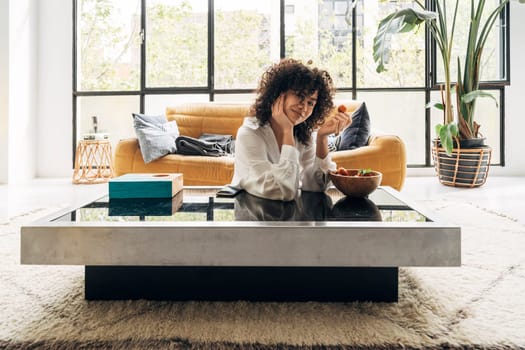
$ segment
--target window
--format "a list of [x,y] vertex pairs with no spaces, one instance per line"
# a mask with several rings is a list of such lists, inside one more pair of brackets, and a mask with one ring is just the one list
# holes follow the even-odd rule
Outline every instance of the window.
[[77,22],[77,40],[76,44],[77,60],[77,91],[109,91],[114,90],[123,91],[138,90],[140,86],[140,43],[139,39],[140,25],[140,0],[122,0],[104,1],[84,0],[78,1]]
[[367,88],[402,88],[425,87],[425,31],[423,26],[415,33],[409,33],[392,37],[392,51],[388,63],[388,70],[380,74],[377,73],[373,57],[373,40],[377,30],[377,25],[381,19],[398,8],[407,8],[414,2],[410,0],[399,0],[394,2],[368,1],[359,2],[358,8],[364,17],[356,26],[359,30],[359,45],[357,45],[357,57],[358,61],[357,74],[357,81],[358,87]]
[[[487,39],[483,52],[480,75],[482,81],[508,81],[507,72],[504,59],[506,55],[504,51],[506,47],[506,21],[505,12],[503,12],[499,23],[497,23]],[[452,57],[459,57],[462,62],[465,59],[464,52],[468,42],[467,33],[470,20],[470,1],[460,1],[459,4]],[[483,18],[489,17],[490,10],[496,8],[500,0],[486,0],[487,4],[484,13]],[[441,82],[444,80],[442,66],[440,60],[437,60],[437,82]],[[457,77],[457,63],[452,59],[451,66],[451,77]],[[447,13],[449,19],[449,23],[452,22],[453,10]],[[481,23],[486,23],[484,18]]]
[[343,88],[351,88],[353,84],[352,79],[352,28],[349,24],[351,9],[351,1],[342,1],[338,0],[321,2],[314,0],[300,1],[301,7],[298,0],[286,0],[287,7],[297,2],[294,13],[285,15],[285,56],[301,59],[306,62],[310,60],[317,66],[329,70],[336,86]]
[[[414,6],[412,0],[279,0],[257,1],[227,0],[74,0],[74,74],[73,78],[74,132],[76,139],[91,129],[91,116],[98,115],[99,130],[108,132],[114,145],[122,138],[134,136],[131,112],[162,114],[169,105],[184,102],[220,101],[251,102],[260,76],[266,67],[284,57],[295,57],[330,71],[338,90],[336,99],[353,98],[366,101],[371,115],[372,128],[401,136],[407,144],[407,159],[410,167],[431,167],[430,147],[434,123],[440,119],[439,111],[425,109],[425,104],[439,96],[438,84],[442,79],[442,70],[432,52],[432,45],[422,26],[415,35],[410,33],[394,37],[392,44],[394,49],[389,59],[388,73],[377,74],[372,56],[373,42],[379,20],[396,8]],[[490,100],[478,102],[479,121],[498,131],[485,136],[494,147],[493,164],[504,164],[504,135],[503,131],[504,89],[509,80],[507,63],[509,29],[506,23],[508,12],[503,14],[489,39],[483,56],[482,87],[494,95],[499,102],[499,108]],[[469,1],[460,1],[460,17],[456,37],[457,48],[464,47]],[[486,0],[496,5],[500,0]]]
[[215,0],[214,27],[214,89],[254,89],[261,72],[271,63],[279,59],[280,55],[279,25],[280,7],[280,0],[252,1],[222,0]]
[[146,5],[146,16],[145,39],[146,61],[145,70],[146,76],[145,88],[196,87],[206,87],[208,80],[208,59],[207,55],[208,39],[208,13],[207,0],[194,0],[190,1],[180,0],[167,1],[163,0],[147,0]]

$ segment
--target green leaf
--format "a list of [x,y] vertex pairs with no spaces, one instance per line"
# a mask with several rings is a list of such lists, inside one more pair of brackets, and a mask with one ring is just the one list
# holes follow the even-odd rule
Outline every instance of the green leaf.
[[372,169],[371,168],[368,168],[364,169],[359,169],[358,171],[358,175],[362,176],[372,172]]
[[443,103],[438,102],[434,101],[429,101],[425,106],[425,108],[435,108],[440,110],[444,110],[444,107]]
[[434,12],[417,9],[407,8],[395,12],[389,15],[379,22],[377,34],[374,38],[373,53],[374,60],[377,64],[376,71],[379,73],[385,71],[385,63],[390,52],[391,44],[391,36],[400,33],[405,33],[411,31],[422,23],[429,20],[433,20],[437,17]]
[[437,134],[439,137],[440,133],[441,128],[442,130],[443,125],[441,124],[437,124],[435,127],[436,136]]
[[466,103],[470,103],[474,101],[476,99],[480,97],[487,97],[492,99],[496,104],[498,107],[498,103],[495,97],[491,94],[485,91],[479,90],[475,90],[463,95],[461,98],[461,102]]
[[458,136],[459,132],[459,129],[457,124],[456,123],[453,123],[449,124],[449,130],[451,135],[455,137]]
[[445,125],[440,124],[436,125],[436,133],[439,137],[442,146],[445,150],[446,154],[450,156],[452,153],[453,146],[453,142],[454,138],[458,136],[458,131],[459,131],[457,123],[450,123]]

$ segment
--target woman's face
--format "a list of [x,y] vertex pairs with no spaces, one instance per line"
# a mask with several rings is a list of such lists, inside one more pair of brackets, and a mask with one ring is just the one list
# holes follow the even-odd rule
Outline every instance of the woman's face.
[[294,91],[289,90],[285,93],[284,104],[283,109],[285,114],[291,122],[295,125],[297,125],[305,121],[312,113],[317,101],[318,93],[317,91],[310,95],[303,98]]

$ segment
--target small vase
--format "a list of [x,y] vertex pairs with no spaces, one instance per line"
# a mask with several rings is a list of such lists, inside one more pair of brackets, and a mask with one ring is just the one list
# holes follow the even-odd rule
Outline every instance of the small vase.
[[[485,146],[485,141],[486,139],[487,138],[484,137],[480,138],[464,139],[460,140],[460,148],[474,148],[481,147]],[[457,144],[454,140],[454,147],[457,148]]]

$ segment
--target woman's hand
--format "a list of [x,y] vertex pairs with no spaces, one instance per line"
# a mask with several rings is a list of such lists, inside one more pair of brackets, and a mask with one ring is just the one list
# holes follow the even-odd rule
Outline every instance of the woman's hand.
[[284,112],[284,103],[285,95],[281,94],[274,102],[272,106],[272,116],[270,122],[270,124],[273,130],[279,145],[279,149],[284,144],[291,145],[295,145],[295,143],[293,131],[294,125]]
[[351,124],[352,120],[351,115],[344,112],[338,111],[331,119],[327,121],[318,129],[317,138],[316,150],[316,154],[319,158],[323,159],[327,156],[329,152],[328,147],[328,135],[332,134],[332,133],[337,135]]
[[293,133],[293,124],[287,116],[284,111],[284,103],[285,95],[281,94],[274,102],[272,106],[272,118],[278,128],[283,131],[287,130],[291,130]]
[[318,138],[321,137],[327,136],[333,133],[337,135],[349,126],[351,125],[352,121],[351,115],[347,113],[342,112],[338,112],[336,115],[326,122],[319,128],[318,133]]

